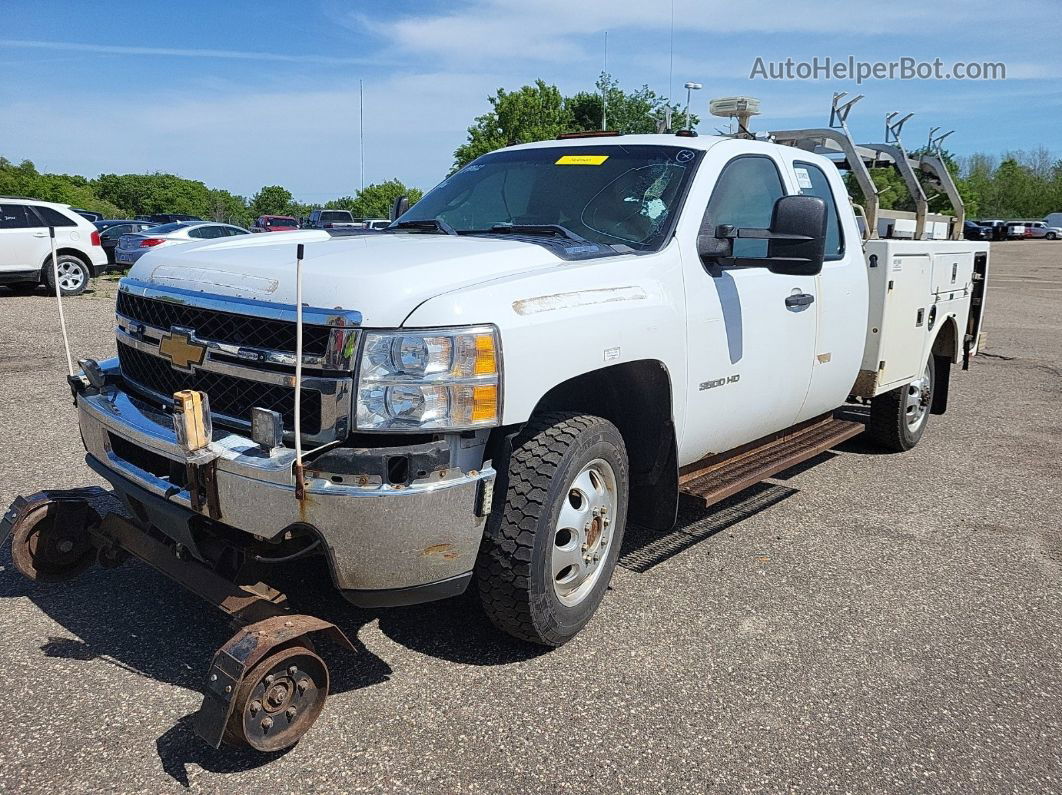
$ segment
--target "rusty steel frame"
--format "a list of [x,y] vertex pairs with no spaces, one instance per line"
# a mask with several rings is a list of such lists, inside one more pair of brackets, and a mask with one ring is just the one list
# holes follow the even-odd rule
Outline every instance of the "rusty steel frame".
[[[296,642],[303,636],[321,634],[353,653],[356,648],[339,628],[324,619],[288,612],[286,595],[266,584],[242,585],[224,577],[199,561],[177,557],[174,547],[154,537],[131,520],[112,512],[105,515],[101,521],[85,528],[102,562],[106,565],[126,554],[135,557],[216,607],[242,628],[214,654],[208,675],[203,704],[192,720],[196,733],[216,749],[221,743],[240,683],[253,666],[275,648]],[[87,504],[112,498],[110,493],[98,486],[75,489],[42,491],[29,496],[16,498],[0,522],[0,547],[7,541],[15,529],[37,509],[50,503]]]

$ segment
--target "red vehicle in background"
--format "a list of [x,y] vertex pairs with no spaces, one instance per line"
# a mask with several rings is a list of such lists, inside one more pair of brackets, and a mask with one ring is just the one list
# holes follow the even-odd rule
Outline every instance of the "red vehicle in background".
[[289,216],[269,215],[264,215],[257,218],[251,229],[252,232],[273,232],[297,230],[300,228],[297,219]]

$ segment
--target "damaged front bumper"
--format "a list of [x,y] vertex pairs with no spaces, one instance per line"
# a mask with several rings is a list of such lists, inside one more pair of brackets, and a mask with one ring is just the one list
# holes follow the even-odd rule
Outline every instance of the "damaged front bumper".
[[[365,606],[413,603],[452,596],[464,590],[471,576],[491,503],[495,471],[488,466],[467,472],[453,466],[431,472],[407,484],[391,485],[376,478],[316,471],[312,457],[306,460],[305,499],[296,500],[293,476],[294,451],[283,447],[269,453],[246,437],[218,430],[206,451],[188,455],[179,444],[169,415],[123,391],[120,385],[109,383],[105,388],[84,390],[77,395],[79,421],[89,466],[111,483],[139,522],[155,526],[198,558],[202,523],[219,523],[267,541],[280,540],[292,527],[317,533],[326,551],[335,584],[352,603]],[[113,371],[111,361],[102,366]]]

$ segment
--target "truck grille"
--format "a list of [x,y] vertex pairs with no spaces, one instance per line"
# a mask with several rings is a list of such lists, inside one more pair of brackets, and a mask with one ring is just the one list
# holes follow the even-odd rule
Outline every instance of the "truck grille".
[[[133,384],[168,397],[179,390],[192,389],[205,392],[209,398],[211,411],[250,423],[252,407],[260,407],[277,411],[283,416],[285,428],[294,428],[294,389],[199,369],[189,373],[174,370],[167,361],[134,348],[119,341],[117,347],[122,376]],[[315,434],[321,431],[321,394],[317,391],[302,389],[302,430],[304,434]],[[122,302],[119,293],[119,308]],[[174,307],[181,310],[189,307]]]
[[[255,348],[294,353],[296,334],[295,324],[291,322],[230,313],[148,298],[120,291],[117,296],[116,313],[151,326],[167,330],[174,326],[193,329],[199,339]],[[326,352],[331,331],[329,327],[303,324],[303,350],[306,355],[323,356]]]

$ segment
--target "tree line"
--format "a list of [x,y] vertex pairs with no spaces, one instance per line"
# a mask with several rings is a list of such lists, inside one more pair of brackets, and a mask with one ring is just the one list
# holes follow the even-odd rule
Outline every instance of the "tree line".
[[148,174],[102,174],[93,179],[77,175],[42,173],[28,159],[16,164],[0,156],[0,196],[22,196],[65,204],[102,214],[109,218],[123,218],[164,213],[180,213],[247,226],[260,215],[288,215],[305,218],[315,206],[331,209],[349,209],[355,217],[387,218],[392,203],[397,196],[408,195],[411,203],[420,198],[421,191],[407,186],[397,179],[369,185],[351,195],[336,198],[321,205],[312,205],[296,201],[289,190],[281,186],[265,186],[250,198],[206,186],[203,182],[160,172]]

